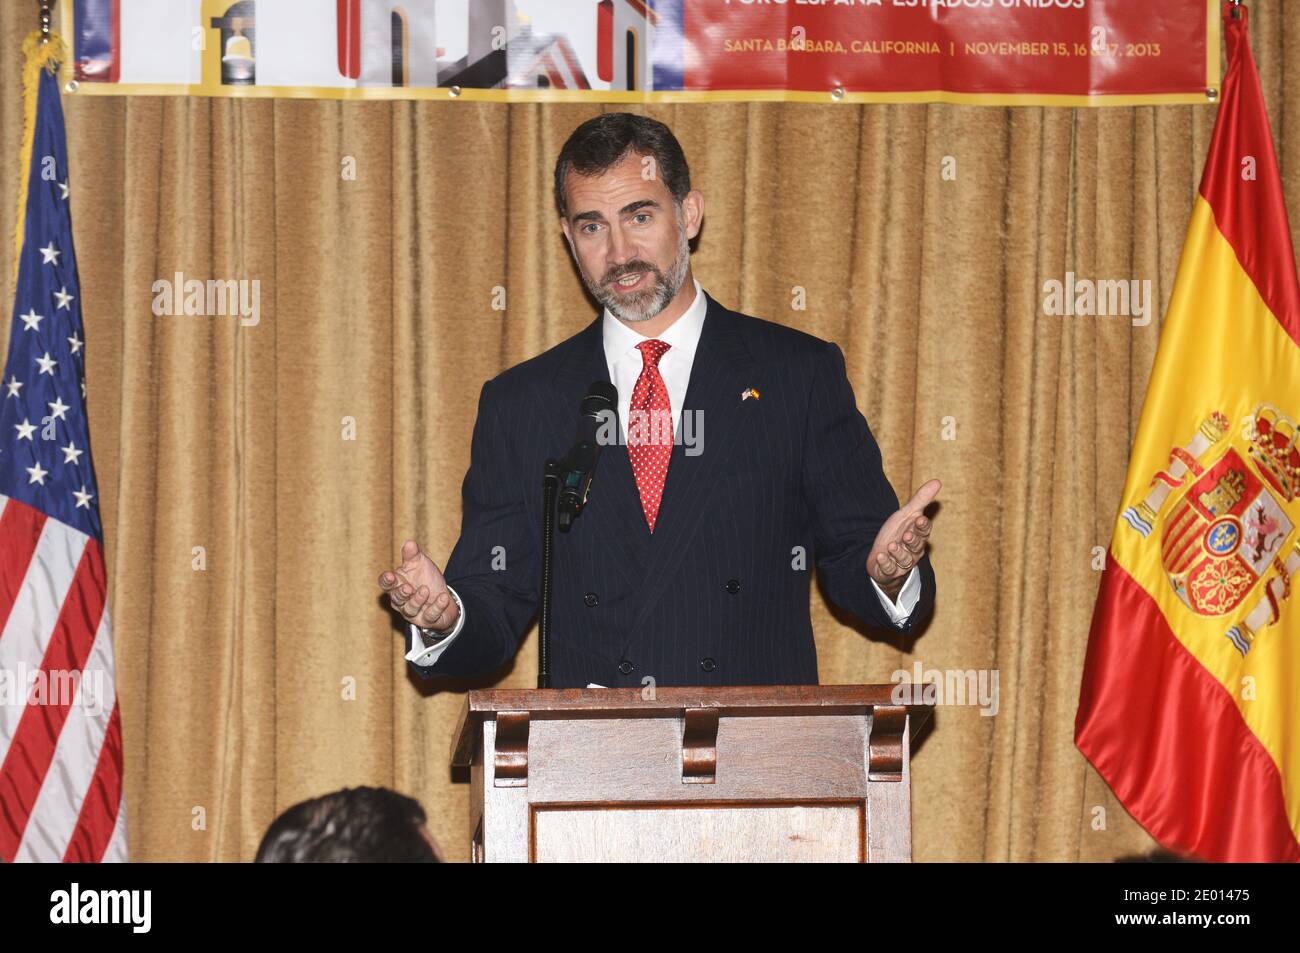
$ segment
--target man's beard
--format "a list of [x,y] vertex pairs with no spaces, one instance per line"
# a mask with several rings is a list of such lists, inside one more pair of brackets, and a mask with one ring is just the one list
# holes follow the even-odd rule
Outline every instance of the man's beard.
[[[596,300],[620,320],[633,323],[647,321],[661,313],[679,292],[685,280],[690,260],[689,240],[684,227],[679,229],[679,240],[676,257],[667,275],[648,262],[637,259],[626,263],[607,275],[602,283],[593,283],[583,269],[579,270],[588,289]],[[644,271],[654,276],[653,284],[633,294],[620,294],[607,286],[620,277]]]

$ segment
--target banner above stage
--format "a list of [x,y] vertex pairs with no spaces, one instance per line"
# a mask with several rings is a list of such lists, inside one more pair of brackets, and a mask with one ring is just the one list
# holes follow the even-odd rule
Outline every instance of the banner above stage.
[[1219,9],[1215,0],[914,0],[296,0],[62,0],[64,34],[74,41],[64,89],[78,93],[372,99],[458,99],[511,101],[677,102],[705,101],[906,102],[1077,106],[1212,102],[1217,98],[1220,66]]

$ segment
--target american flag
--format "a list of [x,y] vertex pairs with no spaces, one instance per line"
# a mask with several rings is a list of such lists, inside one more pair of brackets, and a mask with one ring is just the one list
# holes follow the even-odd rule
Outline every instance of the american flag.
[[[13,322],[0,394],[0,857],[4,862],[127,860],[121,726],[116,694],[101,523],[85,413],[84,338],[70,218],[66,142],[57,79],[49,69],[32,67],[27,95],[36,99]],[[28,55],[52,56],[33,47]]]

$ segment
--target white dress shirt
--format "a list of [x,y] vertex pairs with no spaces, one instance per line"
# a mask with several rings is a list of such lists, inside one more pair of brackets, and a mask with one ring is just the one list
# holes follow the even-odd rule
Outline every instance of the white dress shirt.
[[[695,297],[686,311],[656,338],[671,346],[660,358],[658,368],[667,388],[673,417],[674,437],[680,433],[681,413],[707,309],[707,301],[698,280],[694,280]],[[602,335],[609,377],[619,396],[618,412],[624,442],[627,438],[627,426],[633,389],[643,369],[643,356],[637,345],[649,338],[616,318],[605,308],[602,320]],[[405,659],[421,666],[432,666],[463,629],[466,613],[463,603],[449,585],[449,591],[460,607],[460,617],[450,633],[438,639],[424,635],[416,625],[410,624],[410,648]],[[915,566],[909,574],[895,603],[885,594],[871,577],[867,576],[887,614],[896,625],[904,622],[914,611],[920,595],[920,577]]]

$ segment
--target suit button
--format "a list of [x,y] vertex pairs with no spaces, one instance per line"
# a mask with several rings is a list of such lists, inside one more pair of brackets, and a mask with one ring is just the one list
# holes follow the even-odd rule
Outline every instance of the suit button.
[[740,588],[740,580],[733,578],[727,581],[724,587],[727,592],[733,594],[737,593]]
[[634,664],[627,660],[623,660],[619,665],[618,668],[621,673],[625,675],[631,674],[634,670]]
[[711,672],[715,670],[717,666],[716,661],[710,657],[706,657],[701,660],[700,664],[703,671],[707,672]]
[[598,595],[593,592],[587,592],[584,597],[584,602],[586,606],[591,607],[598,605]]

